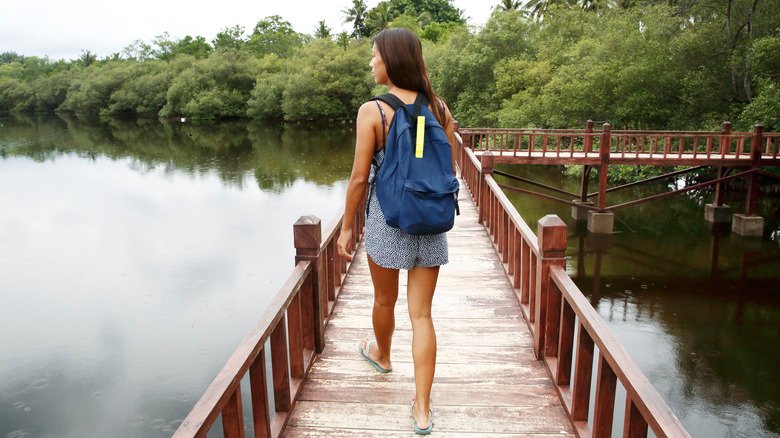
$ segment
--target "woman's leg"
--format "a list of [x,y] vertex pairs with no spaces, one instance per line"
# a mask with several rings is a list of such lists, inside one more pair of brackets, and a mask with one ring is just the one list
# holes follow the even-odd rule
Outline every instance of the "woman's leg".
[[[368,261],[374,288],[374,302],[372,316],[376,345],[368,353],[371,358],[384,368],[391,369],[390,352],[393,332],[395,327],[394,310],[398,295],[398,282],[399,270],[381,267],[368,256]],[[367,340],[364,340],[362,346],[365,350]]]
[[408,303],[413,332],[412,349],[414,365],[414,377],[416,388],[416,394],[414,408],[414,415],[419,428],[427,428],[429,421],[430,395],[435,371],[436,355],[436,336],[431,317],[431,306],[440,267],[416,267],[409,271],[408,278]]

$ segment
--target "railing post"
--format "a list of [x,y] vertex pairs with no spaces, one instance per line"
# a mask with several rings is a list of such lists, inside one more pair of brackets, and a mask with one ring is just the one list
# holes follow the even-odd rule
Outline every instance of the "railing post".
[[763,134],[763,126],[757,123],[754,128],[753,138],[751,144],[751,168],[754,172],[750,174],[748,181],[748,189],[745,212],[745,215],[749,216],[753,216],[755,213],[758,195],[758,174],[754,171],[759,167],[762,152]]
[[478,196],[479,218],[478,222],[483,225],[487,219],[489,205],[488,204],[488,189],[486,181],[487,174],[492,176],[494,164],[494,157],[491,151],[486,151],[480,158],[481,165],[479,181],[479,192]]
[[611,125],[608,123],[604,123],[601,137],[600,148],[599,186],[598,207],[603,211],[606,207],[606,197],[607,179],[608,167],[611,145],[611,133],[610,135]]
[[537,232],[540,256],[538,260],[535,292],[536,296],[534,349],[537,359],[541,360],[545,356],[553,356],[557,353],[559,325],[560,321],[561,297],[560,293],[554,293],[551,286],[550,269],[553,266],[565,267],[565,253],[567,246],[567,232],[565,223],[556,215],[548,215],[539,220]]
[[465,141],[461,135],[459,130],[460,126],[458,120],[453,120],[453,124],[455,136],[456,144],[456,159],[457,165],[460,169],[462,177],[463,171],[463,165],[465,156],[464,145]]
[[584,144],[584,151],[586,154],[592,152],[592,138],[593,128],[594,122],[590,118],[586,123],[585,135]]
[[728,121],[724,121],[722,124],[722,128],[721,132],[720,141],[721,157],[728,153],[730,153],[731,139],[732,124]]
[[309,348],[314,348],[317,353],[321,353],[324,348],[324,321],[322,307],[322,294],[327,292],[324,287],[327,280],[322,268],[322,260],[319,253],[321,238],[321,220],[314,216],[302,216],[294,225],[294,245],[296,249],[295,263],[302,261],[311,261],[313,265],[307,285],[301,288],[301,306],[304,347]]

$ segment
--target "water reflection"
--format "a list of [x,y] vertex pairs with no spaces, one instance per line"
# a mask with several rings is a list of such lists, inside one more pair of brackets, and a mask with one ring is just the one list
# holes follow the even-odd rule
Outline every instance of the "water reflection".
[[271,127],[238,123],[198,126],[143,120],[112,120],[100,122],[71,118],[26,118],[0,121],[0,372],[0,436],[169,436],[215,376],[235,346],[255,322],[293,266],[292,224],[302,214],[316,214],[327,224],[341,206],[353,151],[353,133],[339,129],[324,132],[314,129]]
[[[557,214],[569,225],[568,271],[610,328],[693,436],[710,437],[744,436],[749,437],[780,437],[780,393],[776,373],[780,366],[780,290],[780,246],[770,238],[780,229],[776,214],[780,200],[764,196],[759,207],[767,226],[764,239],[746,238],[730,234],[728,226],[708,226],[703,219],[703,205],[711,199],[711,194],[704,192],[664,199],[620,210],[616,214],[616,233],[609,236],[588,235],[585,224],[573,222],[568,207],[512,193],[509,197],[530,225],[549,212]],[[512,173],[553,185],[566,184],[566,190],[577,190],[577,181],[563,180],[557,168],[536,168],[527,166],[510,168]],[[667,187],[662,182],[609,195],[610,205],[666,191]],[[728,200],[737,213],[743,204],[739,191],[731,190]]]
[[313,127],[284,127],[276,125],[248,124],[240,121],[224,122],[217,125],[197,125],[145,119],[109,119],[103,122],[73,117],[40,117],[22,116],[4,120],[0,141],[0,151],[3,157],[24,156],[39,162],[54,159],[65,154],[74,154],[85,159],[94,160],[98,157],[108,157],[114,160],[128,158],[136,170],[145,171],[162,168],[167,172],[183,172],[188,174],[215,173],[229,186],[243,188],[247,174],[252,174],[261,189],[281,192],[299,178],[326,186],[342,179],[351,169],[354,139],[352,132],[346,129],[324,129]]

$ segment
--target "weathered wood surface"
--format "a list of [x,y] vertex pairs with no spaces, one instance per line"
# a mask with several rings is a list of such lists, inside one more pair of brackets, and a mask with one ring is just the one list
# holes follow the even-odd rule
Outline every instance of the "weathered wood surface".
[[[432,313],[438,342],[436,375],[432,392],[434,415],[434,434],[441,436],[513,436],[570,437],[574,434],[546,368],[534,358],[533,341],[507,278],[485,231],[477,222],[477,213],[466,187],[462,185],[460,195],[461,214],[449,235],[450,263],[442,268],[433,305]],[[285,436],[351,436],[357,433],[373,436],[413,436],[410,403],[414,394],[413,367],[411,356],[411,329],[407,309],[405,272],[401,273],[392,351],[393,373],[380,374],[358,354],[360,339],[373,336],[371,317],[373,292],[364,249],[361,245],[344,283],[325,332],[326,348],[312,366],[285,431]]]

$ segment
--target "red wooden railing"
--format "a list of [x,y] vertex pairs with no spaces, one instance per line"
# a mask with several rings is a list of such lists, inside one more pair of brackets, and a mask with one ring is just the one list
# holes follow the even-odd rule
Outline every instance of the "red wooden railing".
[[[342,277],[347,271],[347,264],[337,253],[336,245],[344,217],[337,218],[322,235],[320,220],[311,216],[303,216],[294,226],[294,244],[296,249],[295,268],[269,305],[257,324],[241,342],[175,433],[174,437],[205,437],[216,419],[221,415],[224,437],[243,437],[245,433],[240,382],[249,373],[254,437],[277,437],[281,435],[300,392],[301,386],[316,353],[321,353],[324,346],[324,328],[340,289]],[[266,357],[265,344],[270,339],[274,402],[273,415],[269,407],[269,393],[266,383]],[[359,241],[363,234],[365,201],[358,208],[353,223],[353,248]]]
[[609,124],[604,124],[601,131],[593,131],[593,122],[589,121],[584,129],[528,129],[470,128],[461,130],[466,145],[477,151],[491,151],[502,156],[539,158],[577,159],[580,164],[597,164],[603,152],[609,150],[608,159],[614,163],[663,164],[665,160],[685,161],[693,163],[709,160],[727,160],[733,163],[745,162],[749,165],[753,159],[762,164],[778,163],[778,140],[780,133],[764,133],[761,126],[757,125],[752,132],[732,132],[730,122],[724,122],[720,132],[696,131],[660,131],[612,130]]
[[[494,155],[488,154],[478,157],[460,141],[456,156],[462,176],[478,206],[479,220],[487,229],[515,292],[534,339],[534,354],[546,364],[564,407],[578,436],[606,438],[612,436],[616,386],[618,380],[626,390],[625,420],[622,429],[623,437],[646,437],[649,429],[658,437],[689,437],[688,433],[623,348],[565,271],[566,225],[555,215],[547,215],[539,221],[536,236],[492,177]],[[591,378],[594,372],[594,347],[598,347],[593,423],[588,422],[591,394]]]

